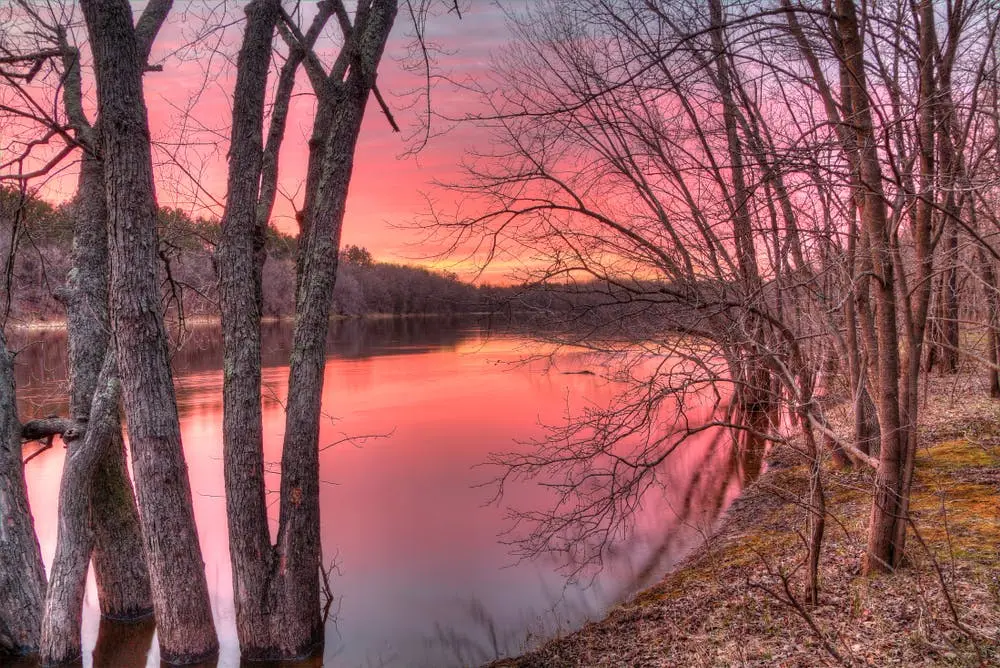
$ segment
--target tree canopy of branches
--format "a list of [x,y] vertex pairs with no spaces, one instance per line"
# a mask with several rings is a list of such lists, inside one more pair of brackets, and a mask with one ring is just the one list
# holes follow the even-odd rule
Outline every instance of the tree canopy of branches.
[[[944,351],[957,350],[956,267],[969,262],[988,299],[981,323],[991,332],[991,374],[996,372],[996,251],[991,241],[995,191],[997,31],[1000,18],[991,2],[755,1],[725,4],[717,0],[666,2],[546,0],[513,18],[517,39],[498,60],[497,87],[482,86],[485,110],[472,120],[491,130],[492,148],[476,155],[466,180],[454,186],[472,198],[474,215],[434,215],[434,222],[458,249],[477,243],[489,259],[505,252],[537,259],[533,279],[559,286],[593,278],[605,288],[586,304],[587,341],[627,339],[638,344],[611,350],[625,358],[638,390],[611,409],[590,413],[544,442],[537,458],[499,458],[508,477],[556,474],[562,482],[561,502],[524,538],[526,551],[567,550],[567,534],[596,542],[582,553],[597,558],[667,454],[679,445],[673,418],[689,396],[711,384],[729,386],[718,398],[733,429],[777,436],[785,412],[798,434],[786,434],[812,465],[808,599],[816,602],[816,568],[824,521],[821,462],[829,454],[876,470],[865,569],[893,570],[902,564],[917,434],[918,384],[935,322],[937,362],[947,369]],[[855,405],[855,438],[839,440],[827,423],[818,394],[836,394],[841,377]],[[652,354],[663,361],[651,372],[639,362]]]

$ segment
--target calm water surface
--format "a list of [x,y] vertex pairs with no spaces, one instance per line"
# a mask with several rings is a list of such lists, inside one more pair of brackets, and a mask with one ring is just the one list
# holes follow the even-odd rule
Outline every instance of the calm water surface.
[[[621,387],[601,377],[602,359],[580,350],[561,350],[550,358],[524,362],[527,356],[547,350],[541,344],[484,322],[402,319],[335,322],[329,338],[321,435],[322,489],[322,534],[326,561],[338,565],[331,583],[336,595],[323,663],[329,666],[420,666],[473,665],[522,650],[542,638],[579,627],[660,575],[695,545],[741,488],[741,469],[727,434],[707,431],[667,459],[659,487],[639,518],[636,535],[615,549],[603,571],[582,583],[569,582],[554,560],[514,561],[501,535],[509,526],[504,507],[544,508],[550,499],[543,486],[522,484],[509,488],[502,506],[488,504],[492,489],[480,487],[498,472],[479,466],[491,452],[516,450],[573,411],[610,400]],[[218,331],[205,327],[186,340],[174,357],[183,440],[194,497],[194,505],[222,647],[219,666],[239,665],[234,625],[221,455],[221,347]],[[18,342],[18,386],[22,419],[65,411],[65,336],[59,332],[44,332]],[[125,638],[99,632],[96,593],[91,577],[84,616],[85,665],[158,665],[157,646],[149,626]],[[287,391],[288,326],[274,324],[264,331],[264,418],[266,458],[277,463],[284,424],[282,404]],[[59,446],[30,461],[26,470],[30,498],[44,558],[49,564],[55,549],[57,491],[65,451]],[[596,375],[567,373],[587,369]]]

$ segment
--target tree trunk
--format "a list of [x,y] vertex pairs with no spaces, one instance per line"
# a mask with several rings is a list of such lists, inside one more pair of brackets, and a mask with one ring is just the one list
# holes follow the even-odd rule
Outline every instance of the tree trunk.
[[277,580],[280,585],[280,607],[287,650],[297,646],[303,651],[322,643],[319,575],[321,566],[318,441],[325,362],[325,346],[337,266],[339,244],[355,150],[367,99],[398,8],[393,0],[375,1],[348,40],[353,48],[350,73],[342,83],[336,81],[330,94],[319,96],[317,118],[329,117],[329,132],[321,146],[311,145],[311,150],[321,150],[322,159],[312,163],[320,172],[308,176],[316,183],[314,207],[309,208],[306,223],[307,239],[300,238],[300,252],[305,253],[297,302],[297,315],[290,363],[285,432],[282,457],[281,502],[276,550]]
[[69,662],[81,657],[81,614],[93,541],[90,523],[91,498],[94,489],[93,480],[96,470],[109,455],[116,442],[112,436],[119,430],[118,413],[119,392],[113,351],[107,355],[96,390],[85,436],[66,440],[68,450],[59,492],[59,520],[56,551],[52,566],[41,635],[41,659],[45,666]]
[[237,78],[234,93],[227,202],[216,257],[218,271],[224,348],[223,429],[225,486],[237,629],[242,655],[247,659],[295,658],[298,647],[290,654],[283,654],[277,638],[283,630],[272,624],[273,559],[265,497],[261,397],[261,291],[264,230],[258,225],[257,210],[262,167],[264,106],[275,25],[280,18],[280,3],[276,0],[255,0],[246,7],[247,23],[237,63]]
[[0,331],[0,656],[33,653],[39,649],[41,623],[46,584],[45,573],[28,503],[21,458],[21,434],[17,414],[12,355],[8,352],[2,331]]
[[[959,369],[960,331],[960,325],[959,321],[960,311],[958,280],[958,232],[956,224],[952,221],[947,222],[948,227],[946,252],[949,264],[945,277],[943,294],[944,300],[943,317],[944,315],[943,330],[942,361],[941,368],[944,373],[957,373]],[[954,196],[949,193],[949,198]]]
[[[918,21],[919,37],[920,77],[918,109],[918,138],[920,177],[913,232],[916,278],[908,306],[909,324],[907,330],[906,363],[902,380],[901,428],[900,437],[902,448],[899,460],[899,481],[893,515],[895,533],[889,566],[894,569],[903,562],[911,490],[917,443],[917,425],[919,406],[919,383],[923,350],[933,282],[933,257],[932,231],[937,202],[935,187],[938,163],[936,157],[938,106],[935,72],[935,57],[938,51],[934,24],[935,16],[932,0],[920,0]],[[905,291],[906,285],[901,281],[900,286]]]
[[864,567],[867,572],[892,568],[897,550],[896,537],[897,505],[901,482],[901,465],[905,441],[901,436],[899,378],[899,356],[894,272],[882,175],[865,80],[863,49],[857,19],[857,10],[853,0],[837,0],[840,39],[844,50],[844,63],[850,75],[850,100],[860,182],[860,208],[862,228],[867,240],[874,276],[876,304],[875,320],[878,350],[877,364],[877,403],[881,434],[880,464],[876,476],[869,530],[868,543]]
[[994,398],[1000,398],[1000,291],[994,266],[994,260],[979,246],[977,253],[983,280],[983,287],[987,311],[988,333],[988,357],[990,364],[989,372],[990,396]]
[[375,2],[353,28],[343,25],[350,68],[346,80],[341,80],[347,70],[336,70],[318,88],[319,99],[310,148],[308,184],[302,217],[297,277],[297,317],[290,365],[285,438],[282,456],[281,501],[277,545],[270,545],[265,500],[260,402],[260,339],[262,238],[270,197],[267,178],[262,178],[263,111],[274,26],[279,19],[280,4],[272,0],[258,0],[247,6],[248,23],[238,60],[229,172],[229,192],[217,257],[223,317],[225,356],[224,403],[224,439],[227,500],[238,630],[244,657],[288,659],[309,655],[323,644],[320,602],[320,556],[318,435],[325,360],[325,344],[337,263],[337,252],[354,152],[367,99],[396,11],[396,2]]
[[[82,163],[77,193],[78,209],[74,224],[73,267],[67,304],[70,378],[70,412],[74,417],[89,416],[95,389],[110,339],[110,325],[108,317],[108,223],[103,164],[98,160],[86,154]],[[93,560],[102,615],[121,620],[138,618],[152,613],[148,576],[135,497],[126,467],[124,445],[120,427],[111,432],[112,447],[99,447],[104,454],[91,479],[92,495]]]
[[135,668],[145,668],[155,629],[155,620],[151,615],[136,622],[128,624],[102,617],[92,657],[93,661],[92,665],[96,667]]
[[[817,446],[808,410],[804,408],[799,411],[802,432],[806,447],[806,451],[810,458],[809,465],[810,474],[809,485],[809,531],[805,596],[810,606],[819,605],[819,565],[825,528],[826,508],[822,477],[822,454]],[[801,387],[807,387],[808,380],[802,380]]]
[[82,0],[94,60],[109,214],[111,279],[109,297],[112,332],[133,459],[133,465],[162,659],[167,662],[194,662],[216,655],[218,647],[192,505],[191,491],[181,443],[175,393],[169,363],[167,338],[159,308],[159,288],[156,278],[157,259],[156,206],[147,115],[142,92],[142,73],[145,62],[133,25],[130,5],[124,0]]

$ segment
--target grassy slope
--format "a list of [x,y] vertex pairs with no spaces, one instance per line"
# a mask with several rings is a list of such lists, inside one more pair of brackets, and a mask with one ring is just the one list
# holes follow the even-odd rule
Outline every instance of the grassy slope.
[[799,565],[806,551],[796,532],[805,529],[805,511],[797,500],[806,496],[806,474],[793,452],[776,450],[771,469],[737,501],[717,534],[670,576],[617,608],[604,619],[519,658],[498,662],[496,666],[544,667],[565,666],[815,666],[824,665],[889,666],[1000,666],[1000,403],[987,399],[978,378],[933,378],[923,413],[913,513],[920,538],[909,534],[907,567],[895,575],[870,578],[858,574],[869,509],[870,472],[829,470],[826,479],[829,513],[822,569],[821,605],[805,612],[840,660],[824,649],[819,635],[787,599],[780,574],[789,574],[790,593],[800,598],[803,585]]

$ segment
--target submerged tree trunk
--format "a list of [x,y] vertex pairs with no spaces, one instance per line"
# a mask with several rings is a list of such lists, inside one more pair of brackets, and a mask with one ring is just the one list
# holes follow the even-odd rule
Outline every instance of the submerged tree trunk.
[[[260,395],[260,335],[262,239],[273,194],[270,182],[276,154],[271,140],[280,143],[282,113],[273,120],[266,153],[262,152],[263,112],[274,27],[280,19],[280,4],[274,0],[256,0],[247,7],[248,23],[239,57],[230,155],[229,192],[217,256],[223,317],[225,369],[224,390],[224,437],[227,501],[238,631],[242,652],[249,658],[293,659],[313,653],[323,642],[320,590],[319,460],[318,441],[326,336],[337,264],[337,250],[356,143],[367,98],[396,12],[396,3],[379,1],[358,10],[355,26],[351,27],[345,14],[338,14],[345,37],[344,55],[328,76],[314,60],[310,74],[317,89],[318,104],[310,150],[310,168],[301,229],[295,332],[290,364],[285,436],[282,455],[280,511],[276,546],[270,544],[265,502]],[[328,13],[315,24],[298,48],[309,49],[333,9],[332,3],[319,9]],[[283,71],[279,91],[292,82],[293,70]]]
[[224,353],[223,424],[224,472],[237,631],[244,659],[292,658],[299,647],[284,655],[278,640],[282,630],[272,624],[272,602],[273,563],[265,497],[261,399],[261,298],[263,230],[258,224],[257,211],[263,156],[263,114],[275,26],[280,17],[280,3],[276,0],[257,0],[248,4],[244,40],[237,62],[237,78],[234,93],[227,204],[221,223],[221,236],[215,257],[218,270]]
[[192,662],[213,656],[219,651],[193,512],[191,493],[183,452],[166,336],[159,306],[159,288],[156,278],[157,257],[156,206],[147,115],[142,90],[142,73],[145,61],[132,20],[131,9],[126,0],[82,0],[94,60],[109,214],[111,279],[109,297],[112,331],[133,458],[139,508],[162,659],[168,662]]
[[31,653],[38,650],[46,582],[40,551],[28,502],[21,457],[21,431],[17,415],[13,366],[13,356],[8,352],[5,338],[0,330],[0,656]]
[[[78,209],[74,226],[74,266],[69,283],[67,304],[70,378],[70,413],[76,420],[89,415],[100,371],[108,350],[110,327],[108,316],[108,276],[107,213],[103,166],[100,161],[85,155],[78,186]],[[117,427],[109,432],[110,447],[97,446],[103,456],[91,475],[81,481],[93,486],[91,522],[94,535],[92,555],[102,615],[121,620],[139,618],[152,612],[147,569],[134,494],[127,470],[121,428]],[[114,418],[118,419],[117,402],[114,407]]]
[[280,608],[286,637],[299,643],[318,645],[322,640],[319,575],[321,566],[318,441],[325,362],[325,346],[337,266],[339,244],[355,149],[367,100],[375,79],[375,73],[396,15],[397,3],[392,0],[378,0],[372,4],[348,38],[353,55],[349,73],[343,82],[335,82],[331,94],[319,96],[317,117],[330,117],[329,131],[322,145],[310,149],[322,151],[315,180],[315,203],[306,219],[307,239],[300,239],[300,248],[305,254],[290,363],[283,458],[276,561],[281,565],[276,574],[281,587]]
[[56,552],[53,562],[41,634],[41,659],[45,666],[69,662],[81,656],[81,614],[88,570],[93,544],[90,522],[91,501],[94,489],[93,480],[97,468],[109,457],[111,448],[117,443],[113,437],[119,429],[118,414],[119,390],[113,351],[110,351],[104,364],[94,396],[85,436],[67,440],[67,455],[59,493],[59,521]]
[[[88,120],[84,111],[79,49],[72,48],[61,34],[64,70],[62,98],[65,114],[84,148],[78,180],[73,231],[73,266],[60,295],[66,306],[69,356],[70,416],[79,424],[73,440],[62,432],[70,452],[65,460],[60,495],[60,531],[52,571],[54,575],[47,594],[41,653],[45,663],[69,661],[79,654],[82,599],[89,561],[93,559],[101,615],[123,621],[148,616],[152,610],[148,576],[135,497],[127,471],[116,389],[113,402],[94,407],[103,422],[89,421],[89,430],[98,429],[98,434],[85,434],[102,366],[107,364],[110,327],[108,312],[108,217],[103,167],[97,146],[99,131]],[[113,363],[106,372],[112,376],[100,379],[102,389],[118,384]],[[154,14],[163,1],[147,4],[147,11]],[[97,435],[107,439],[106,443],[91,442]]]

